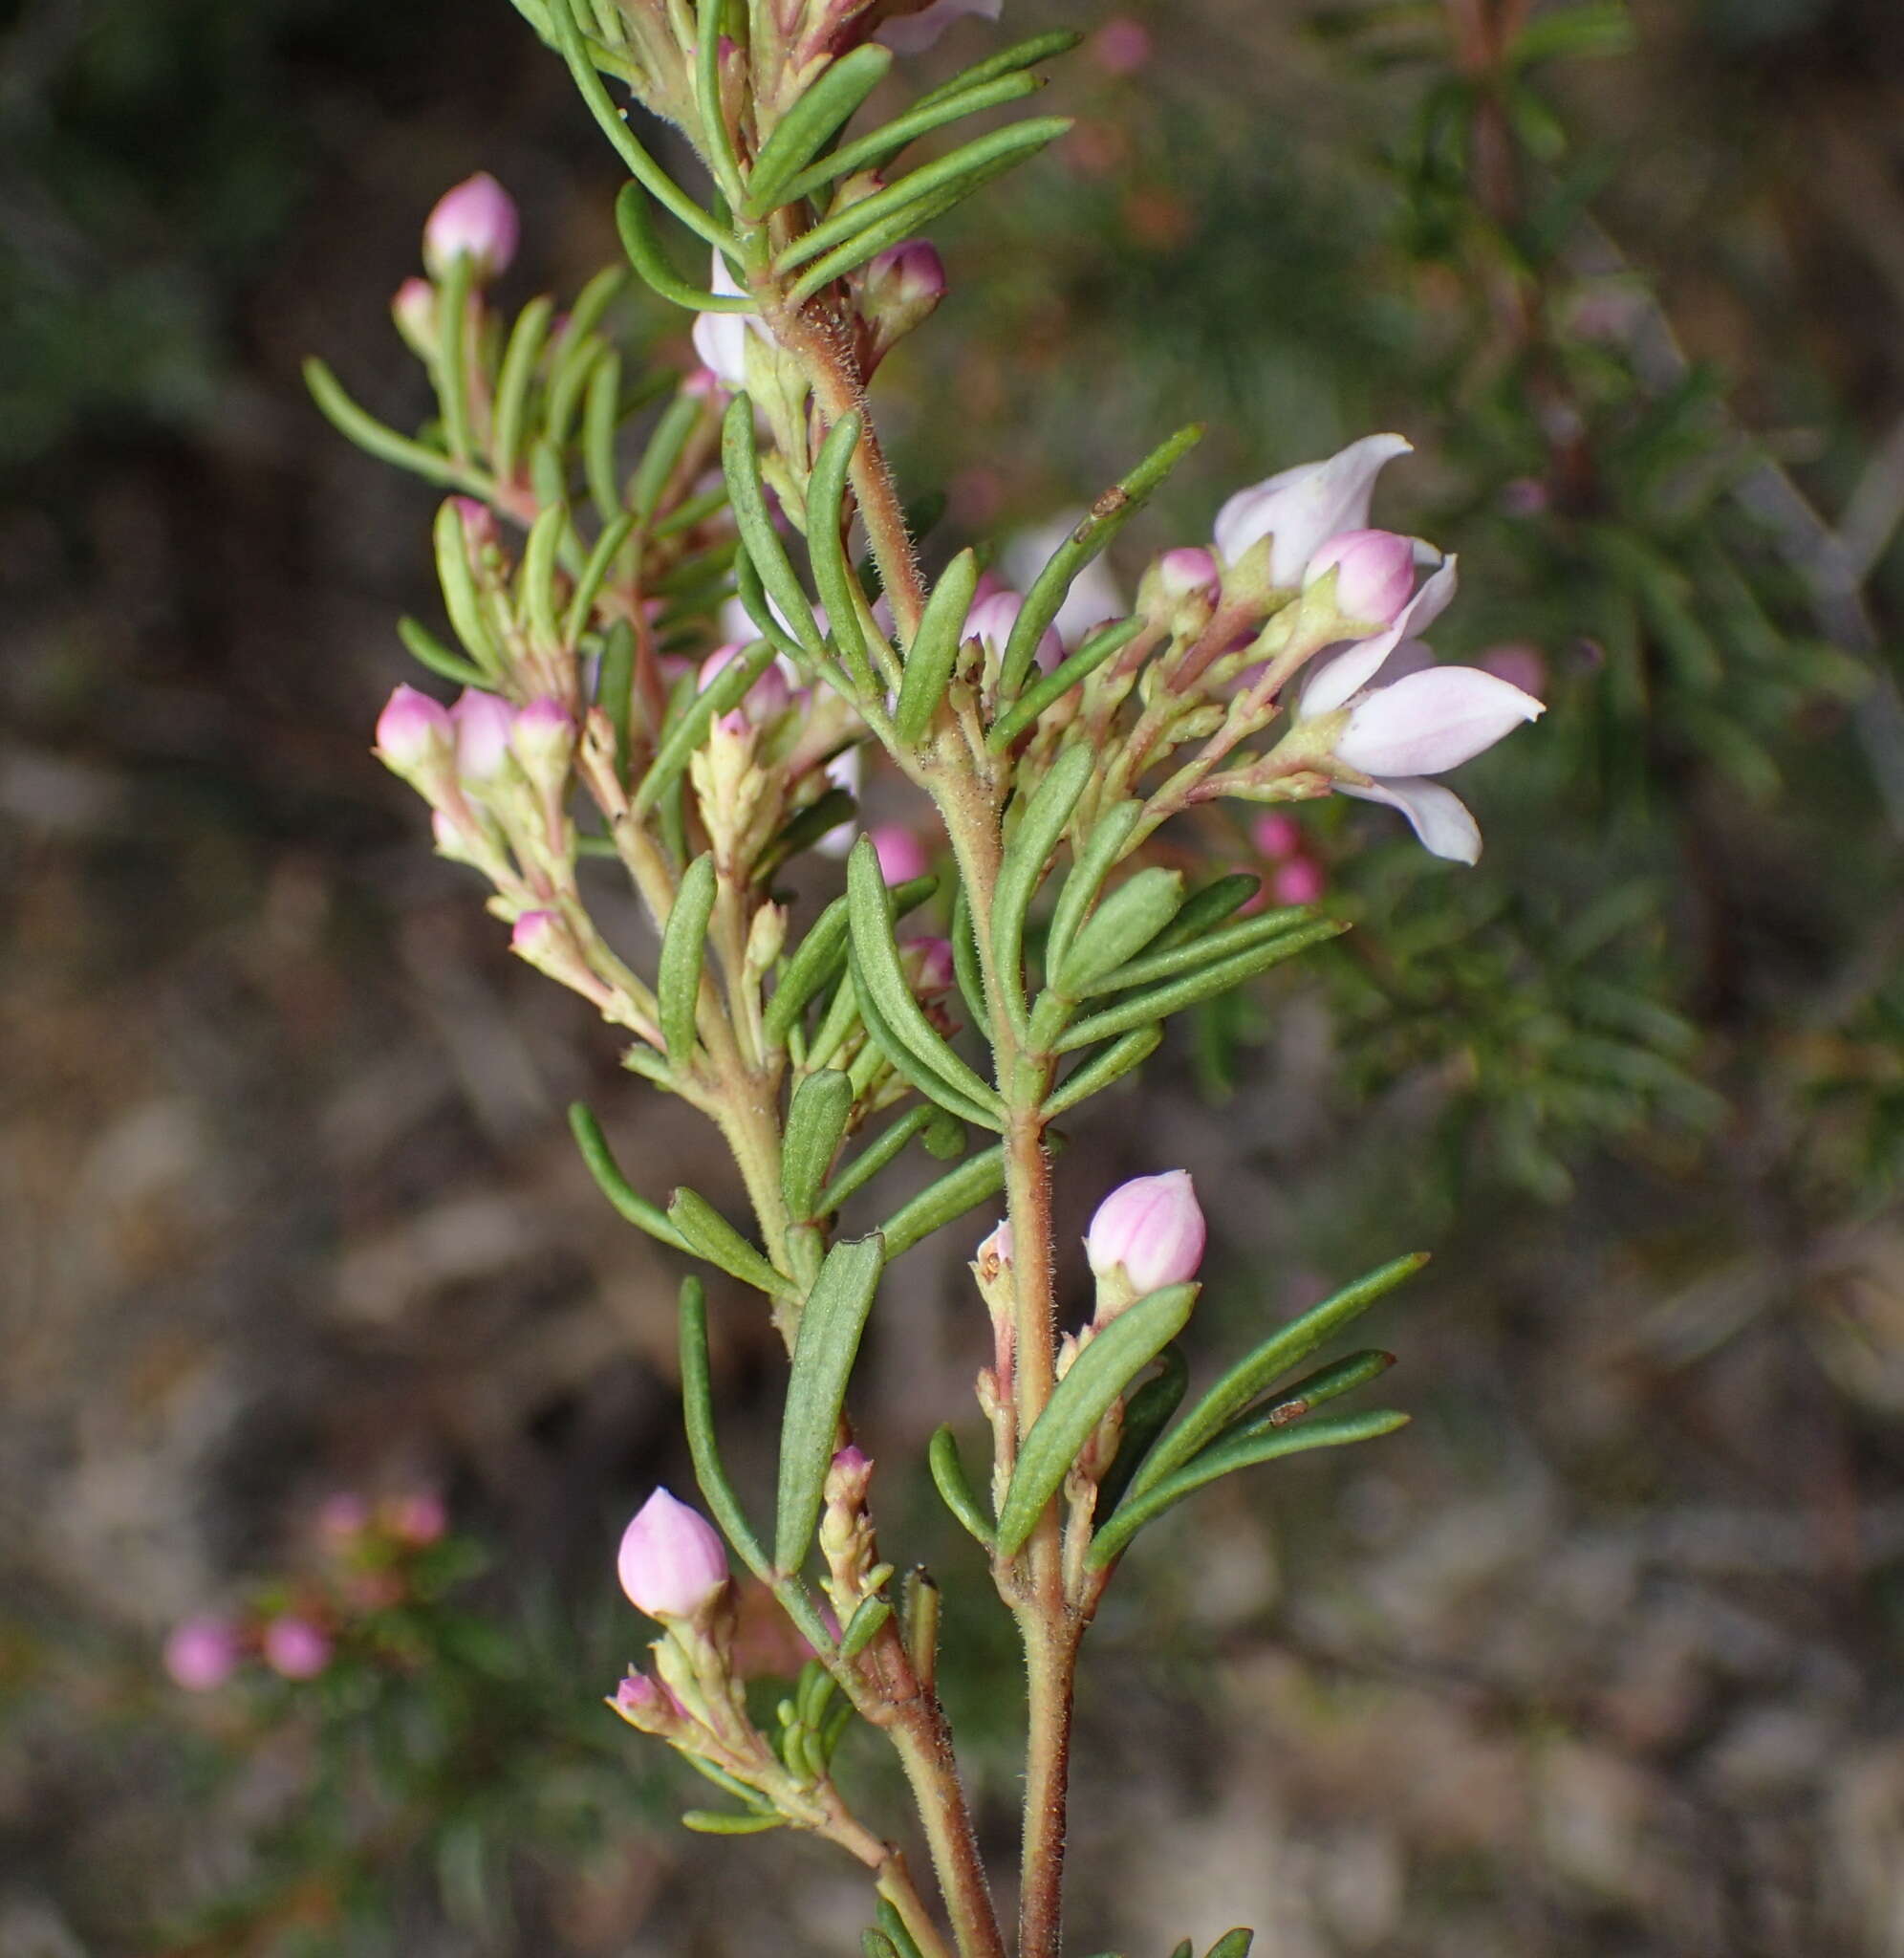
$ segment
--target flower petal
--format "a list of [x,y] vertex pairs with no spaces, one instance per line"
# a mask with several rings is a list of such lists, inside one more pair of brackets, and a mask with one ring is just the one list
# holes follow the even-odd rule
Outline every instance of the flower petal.
[[1327,460],[1294,467],[1232,496],[1218,513],[1213,538],[1225,560],[1233,564],[1265,535],[1274,535],[1269,574],[1276,586],[1296,586],[1313,551],[1339,533],[1366,528],[1375,479],[1388,461],[1412,450],[1412,445],[1398,434],[1385,433],[1364,437]]
[[1479,829],[1470,812],[1449,789],[1426,779],[1403,777],[1366,786],[1338,785],[1340,793],[1360,799],[1387,804],[1403,812],[1422,844],[1436,857],[1470,864],[1477,862],[1482,845]]
[[1337,759],[1374,777],[1439,774],[1472,758],[1544,711],[1543,704],[1507,682],[1472,666],[1436,666],[1372,690],[1356,704],[1335,750]]
[[1298,717],[1307,718],[1341,707],[1381,670],[1396,648],[1405,641],[1418,639],[1453,601],[1458,582],[1458,558],[1450,556],[1428,577],[1389,629],[1368,640],[1352,642],[1313,671],[1303,696]]
[[996,21],[1001,15],[1003,0],[933,0],[931,4],[913,13],[885,20],[875,32],[874,37],[900,54],[912,54],[930,49],[955,21],[969,14]]

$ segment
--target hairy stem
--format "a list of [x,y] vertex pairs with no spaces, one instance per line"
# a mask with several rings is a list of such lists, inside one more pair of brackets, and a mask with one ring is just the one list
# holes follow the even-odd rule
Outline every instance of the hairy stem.
[[905,1708],[890,1730],[921,1819],[961,1958],[1006,1958],[988,1882],[952,1749],[949,1730],[936,1701],[922,1695]]

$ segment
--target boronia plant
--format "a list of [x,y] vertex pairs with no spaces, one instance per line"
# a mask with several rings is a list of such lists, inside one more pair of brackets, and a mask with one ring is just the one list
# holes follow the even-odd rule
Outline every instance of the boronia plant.
[[[518,243],[511,200],[481,175],[443,198],[393,315],[434,382],[439,418],[414,441],[371,419],[314,359],[310,386],[346,436],[448,490],[433,533],[449,638],[405,619],[401,640],[457,701],[400,686],[378,722],[377,753],[429,803],[439,852],[477,872],[522,958],[588,999],[626,1038],[625,1066],[714,1121],[733,1154],[753,1215],[736,1221],[687,1186],[658,1202],[625,1181],[591,1111],[571,1111],[580,1150],[609,1201],[638,1229],[759,1293],[790,1358],[772,1515],[750,1512],[722,1466],[701,1280],[683,1280],[679,1324],[685,1425],[705,1516],[658,1490],[621,1541],[620,1582],[662,1634],[609,1703],[712,1781],[725,1803],[682,1819],[726,1835],[790,1827],[828,1838],[872,1873],[868,1958],[1053,1958],[1059,1952],[1071,1696],[1083,1635],[1136,1536],[1209,1481],[1282,1456],[1390,1433],[1406,1416],[1332,1407],[1392,1364],[1370,1350],[1288,1377],[1422,1261],[1401,1256],[1267,1336],[1193,1397],[1184,1350],[1205,1230],[1188,1176],[1166,1168],[1106,1196],[1086,1244],[1096,1305],[1089,1324],[1059,1335],[1051,1167],[1061,1121],[1156,1051],[1170,1018],[1334,936],[1341,926],[1302,904],[1265,908],[1250,875],[1188,880],[1202,805],[1353,795],[1397,807],[1435,854],[1473,861],[1477,828],[1439,776],[1540,713],[1539,702],[1488,672],[1437,664],[1420,636],[1455,595],[1455,561],[1368,523],[1377,473],[1410,445],[1384,433],[1232,494],[1202,543],[1160,554],[1124,605],[1100,557],[1201,433],[1179,430],[1110,488],[1014,592],[969,543],[927,576],[868,400],[882,357],[934,311],[945,275],[920,228],[1065,133],[1045,116],[962,137],[955,124],[1030,98],[1076,35],[1049,33],[1000,50],[861,131],[856,120],[897,66],[977,0],[516,0],[573,78],[629,175],[615,207],[628,261],[655,294],[694,314],[695,372],[638,372],[604,325],[628,269],[602,271],[563,313],[540,296],[508,318],[490,297]],[[980,1544],[1021,1636],[1029,1692],[1015,1929],[999,1913],[935,1685],[937,1590],[897,1575],[874,1524],[874,1465],[852,1441],[854,1361],[889,1267],[923,1236],[1003,1202],[970,1266],[994,1343],[977,1386],[991,1463],[977,1472],[950,1423],[932,1439],[929,1470],[950,1512]],[[788,885],[793,858],[836,850],[869,765],[903,778],[934,810],[950,859],[934,871],[915,836],[858,836],[833,901],[807,916]],[[938,1901],[833,1776],[833,1751],[855,1719],[892,1743],[917,1803]],[[768,1725],[754,1718],[735,1664],[733,1556],[770,1592],[812,1654]],[[954,1165],[862,1236],[838,1234],[839,1211],[915,1145]],[[617,860],[659,938],[641,969],[594,916],[587,859]],[[627,98],[686,136],[705,182],[676,183],[631,121]],[[687,232],[706,276],[684,274],[657,216]]]

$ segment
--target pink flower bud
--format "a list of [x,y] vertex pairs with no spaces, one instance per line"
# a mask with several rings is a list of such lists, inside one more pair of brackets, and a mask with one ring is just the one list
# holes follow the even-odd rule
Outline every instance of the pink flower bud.
[[510,948],[533,964],[539,964],[567,944],[567,931],[562,920],[553,912],[539,909],[524,911],[515,921],[511,932]]
[[1159,585],[1166,598],[1179,599],[1197,594],[1214,603],[1220,592],[1220,572],[1213,555],[1202,547],[1178,547],[1164,553],[1158,562]]
[[423,1490],[400,1497],[390,1507],[390,1524],[393,1534],[404,1543],[417,1548],[424,1547],[441,1539],[446,1532],[448,1520],[446,1509],[442,1497],[433,1491]]
[[720,1536],[695,1510],[676,1500],[665,1489],[658,1489],[625,1530],[619,1548],[617,1569],[622,1589],[637,1608],[660,1621],[690,1618],[713,1601],[728,1579],[726,1556]]
[[641,1673],[630,1673],[618,1683],[615,1698],[617,1708],[627,1711],[659,1710],[665,1703],[660,1689],[654,1680]]
[[453,726],[447,710],[430,697],[405,685],[397,686],[377,721],[375,752],[393,770],[405,774],[449,756],[453,741]]
[[1304,586],[1313,584],[1332,568],[1336,571],[1335,600],[1337,612],[1345,619],[1378,626],[1391,625],[1408,604],[1415,586],[1414,548],[1409,538],[1374,529],[1343,532],[1324,542],[1309,560],[1304,574]]
[[466,256],[472,260],[475,282],[482,284],[505,272],[516,252],[520,225],[514,202],[491,175],[480,171],[449,189],[434,207],[423,228],[422,260],[433,278],[442,280],[458,258]]
[[360,1535],[368,1526],[370,1518],[369,1509],[362,1497],[353,1492],[340,1491],[327,1497],[317,1512],[317,1526],[321,1534],[334,1540],[346,1541]]
[[428,280],[412,275],[401,283],[391,300],[391,315],[399,334],[413,352],[425,360],[433,359],[438,350],[437,317],[437,293]]
[[1192,1278],[1200,1266],[1206,1240],[1206,1227],[1188,1172],[1178,1170],[1126,1182],[1107,1197],[1094,1213],[1086,1240],[1087,1261],[1099,1279],[1110,1278],[1120,1267],[1139,1296]]
[[1270,893],[1278,905],[1310,905],[1320,901],[1327,889],[1327,876],[1320,864],[1310,858],[1296,855],[1277,866],[1270,880]]
[[900,826],[888,825],[874,828],[869,833],[877,858],[882,878],[888,886],[896,886],[927,875],[929,861],[924,846],[913,831]]
[[323,1629],[306,1619],[292,1614],[273,1619],[265,1628],[262,1644],[266,1663],[286,1679],[306,1680],[318,1676],[329,1666],[333,1654],[333,1642]]
[[937,250],[926,240],[913,240],[889,249],[871,259],[864,275],[860,303],[863,316],[873,325],[875,360],[921,324],[936,310],[948,289],[943,265]]
[[464,534],[465,553],[473,568],[478,566],[485,552],[500,546],[501,533],[495,514],[488,505],[475,498],[459,495],[450,499],[457,512]]
[[921,997],[931,997],[948,992],[956,978],[951,942],[941,938],[921,937],[907,941],[899,948],[902,966],[916,994]]
[[1300,852],[1303,840],[1302,827],[1294,817],[1284,812],[1267,812],[1257,816],[1250,828],[1251,841],[1262,856],[1272,861],[1279,861],[1294,857]]
[[507,766],[516,716],[507,701],[495,694],[480,689],[465,689],[449,710],[455,726],[456,763],[459,776],[466,785],[492,781]]
[[1092,39],[1091,54],[1106,73],[1116,76],[1128,76],[1138,72],[1150,62],[1153,51],[1152,37],[1148,29],[1139,21],[1120,15],[1107,22]]
[[191,1692],[214,1690],[229,1679],[239,1664],[240,1647],[236,1630],[227,1621],[206,1616],[184,1620],[166,1639],[162,1656],[163,1666],[176,1685]]
[[530,702],[514,714],[509,739],[509,748],[530,781],[547,794],[557,792],[566,779],[575,742],[575,728],[567,708],[560,701],[545,696]]

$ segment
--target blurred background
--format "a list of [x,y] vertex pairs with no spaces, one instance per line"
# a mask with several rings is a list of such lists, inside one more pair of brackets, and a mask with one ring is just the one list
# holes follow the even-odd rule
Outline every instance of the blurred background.
[[[1462,775],[1489,841],[1478,871],[1428,860],[1388,813],[1351,803],[1223,839],[1233,863],[1307,878],[1361,925],[1337,951],[1207,1015],[1079,1130],[1061,1171],[1068,1234],[1120,1176],[1187,1165],[1214,1224],[1202,1360],[1405,1249],[1437,1261],[1372,1320],[1407,1433],[1222,1484],[1133,1556],[1093,1638],[1075,1795],[1074,1947],[1148,1957],[1249,1922],[1263,1958],[1904,1954],[1904,726],[1896,687],[1904,554],[1904,23],[1892,0],[1458,1],[1319,9],[1301,0],[1009,1],[1010,28],[1089,28],[1050,92],[1077,131],[941,233],[953,294],[881,378],[908,489],[943,489],[959,540],[1079,504],[1183,420],[1213,427],[1124,556],[1201,537],[1230,490],[1381,426],[1415,440],[1377,513],[1462,553],[1464,593],[1438,642],[1544,694],[1547,718]],[[611,257],[615,167],[553,60],[501,0],[5,0],[0,34],[0,1943],[8,1958],[847,1953],[868,1917],[857,1875],[817,1847],[682,1835],[689,1778],[596,1704],[646,1636],[611,1577],[618,1529],[655,1479],[688,1480],[676,1434],[669,1260],[608,1211],[572,1152],[562,1105],[588,1094],[638,1186],[725,1187],[712,1137],[624,1074],[589,1012],[521,968],[367,747],[406,609],[431,620],[427,490],[344,446],[308,403],[296,362],[316,350],[378,413],[414,426],[426,393],[385,312],[440,191],[487,167],[522,202],[526,245],[505,296],[571,292]],[[1012,1661],[976,1566],[909,1467],[969,1389],[979,1329],[952,1231],[889,1285],[861,1397],[886,1473],[887,1551],[945,1579],[949,1695],[1002,1869],[1014,1818]],[[780,1378],[766,1329],[720,1297],[724,1403],[743,1475],[762,1469]],[[276,1626],[270,1655],[221,1685],[217,1621]],[[625,326],[660,360],[685,358],[684,317],[640,301]],[[873,1806],[895,1795],[870,1746],[847,1769]],[[931,57],[946,73],[991,44],[968,22]]]

